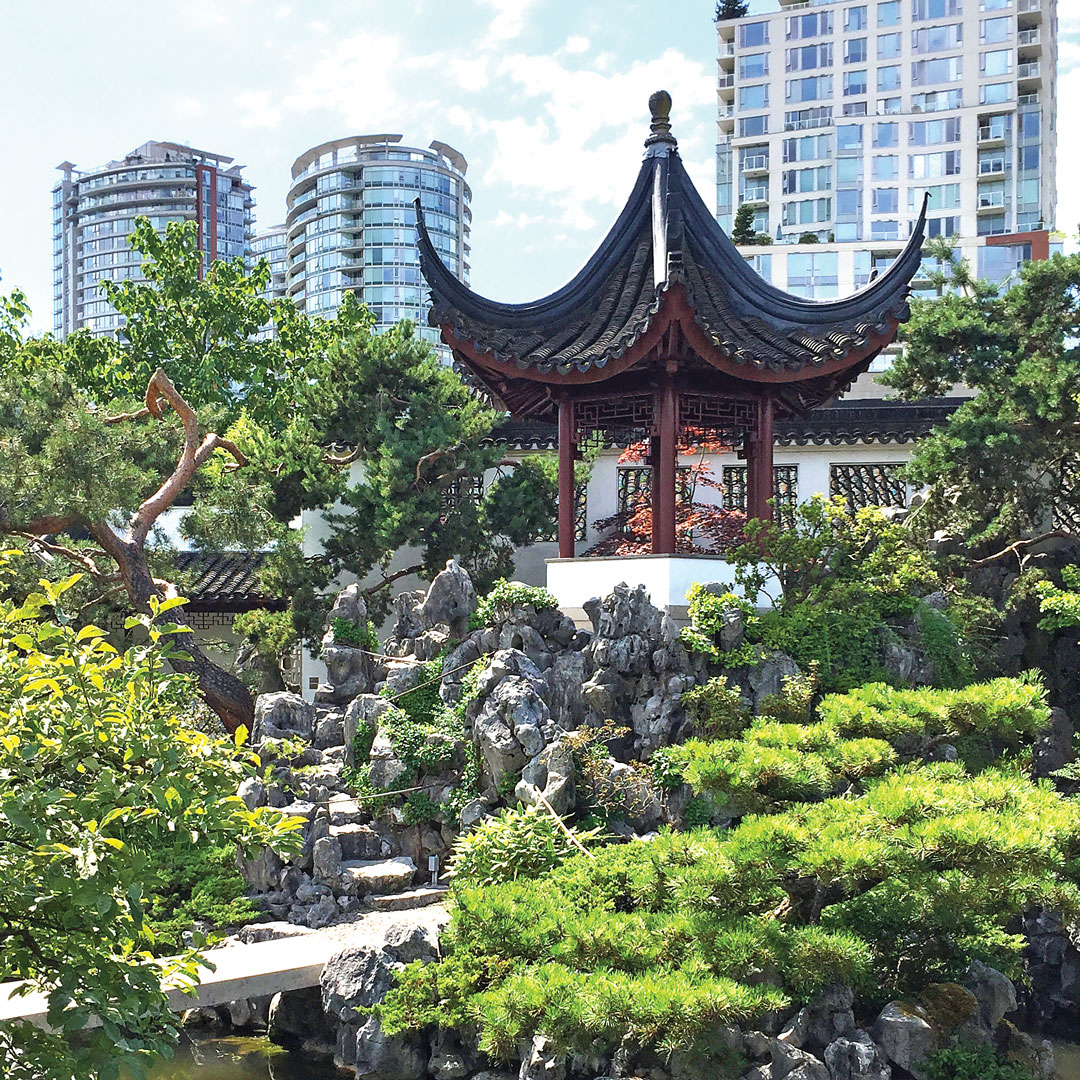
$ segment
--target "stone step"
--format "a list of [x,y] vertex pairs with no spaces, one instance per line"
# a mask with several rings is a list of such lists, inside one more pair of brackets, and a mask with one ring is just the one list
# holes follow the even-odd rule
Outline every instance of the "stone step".
[[342,857],[343,861],[365,861],[378,860],[391,856],[393,850],[388,842],[381,837],[376,831],[364,824],[351,823],[338,825],[330,824],[329,835],[338,839],[341,845]]
[[350,893],[364,897],[374,894],[396,894],[408,890],[412,885],[416,867],[412,859],[407,857],[397,857],[388,859],[343,861],[341,865],[341,875],[343,882],[348,884]]
[[394,911],[402,911],[425,907],[442,902],[446,897],[449,890],[446,886],[425,886],[395,894],[381,895],[369,895],[366,900],[377,910]]

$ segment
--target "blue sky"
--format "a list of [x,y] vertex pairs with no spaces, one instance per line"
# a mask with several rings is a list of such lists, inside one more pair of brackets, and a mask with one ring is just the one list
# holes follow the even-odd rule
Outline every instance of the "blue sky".
[[[38,329],[51,326],[50,192],[61,160],[92,168],[152,138],[185,143],[235,157],[256,189],[260,227],[282,220],[291,163],[306,148],[332,138],[367,132],[398,132],[416,146],[442,139],[466,154],[473,193],[473,286],[505,301],[530,299],[565,283],[592,252],[627,195],[639,164],[650,91],[664,86],[674,96],[673,124],[684,159],[709,205],[714,202],[715,41],[710,0],[383,0],[250,0],[165,2],[124,0],[24,2],[0,0],[0,100],[3,104],[5,152],[0,175],[0,290],[19,286],[29,294]],[[1080,0],[1060,0],[1060,117],[1075,116],[1080,108]],[[1059,225],[1072,233],[1080,221],[1080,141],[1065,136],[1059,149]],[[752,11],[774,9],[774,0],[753,0]]]

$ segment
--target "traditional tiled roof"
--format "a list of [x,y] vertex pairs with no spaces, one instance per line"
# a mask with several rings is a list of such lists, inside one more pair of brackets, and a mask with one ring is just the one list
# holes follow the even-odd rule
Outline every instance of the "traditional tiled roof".
[[[857,372],[860,361],[868,363],[909,315],[909,283],[921,261],[925,207],[905,249],[881,276],[851,297],[830,301],[805,300],[773,287],[752,270],[701,199],[683,165],[666,121],[667,95],[653,95],[653,134],[646,143],[646,156],[626,206],[591,260],[564,288],[529,304],[503,304],[473,293],[444,265],[429,238],[418,202],[417,211],[421,269],[431,291],[431,324],[440,326],[457,359],[489,386],[491,374],[561,383],[566,377],[593,382],[626,368],[626,356],[655,346],[659,331],[679,320],[680,346],[735,379],[752,383],[807,381],[822,373]],[[822,394],[809,394],[808,406],[823,400]]]
[[[928,435],[933,428],[944,423],[962,402],[963,398],[941,398],[914,402],[887,401],[880,399],[852,399],[838,402],[831,407],[818,409],[808,415],[786,418],[776,423],[775,440],[777,446],[885,444],[908,444]],[[493,429],[492,440],[509,448],[521,451],[554,451],[557,447],[557,430],[554,424],[535,421],[518,421],[510,420]],[[620,444],[610,439],[606,445],[613,447]]]
[[179,590],[188,600],[187,610],[194,611],[208,610],[227,612],[238,612],[260,607],[283,609],[285,605],[283,600],[268,595],[259,582],[259,572],[267,559],[264,552],[230,552],[205,551],[181,553],[174,558],[180,574]]

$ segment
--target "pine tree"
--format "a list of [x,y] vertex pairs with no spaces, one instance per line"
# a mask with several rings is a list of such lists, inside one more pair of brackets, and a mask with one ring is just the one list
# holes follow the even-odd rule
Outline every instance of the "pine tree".
[[731,238],[735,244],[750,244],[755,242],[755,235],[753,218],[754,214],[752,205],[748,203],[741,203],[736,213]]
[[748,13],[748,4],[747,0],[719,0],[716,6],[714,21],[733,19],[745,17]]

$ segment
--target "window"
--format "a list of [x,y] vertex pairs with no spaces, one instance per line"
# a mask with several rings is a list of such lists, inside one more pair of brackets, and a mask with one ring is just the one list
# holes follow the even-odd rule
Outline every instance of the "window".
[[916,93],[912,95],[911,104],[912,112],[926,112],[949,111],[962,107],[962,91],[958,89]]
[[864,37],[846,40],[844,44],[844,63],[865,63],[868,55],[867,46],[867,39]]
[[874,123],[873,145],[878,148],[895,147],[899,145],[899,124],[894,122]]
[[[795,508],[798,502],[798,465],[773,465],[773,503],[776,520],[785,528],[793,528]],[[723,503],[724,509],[747,512],[747,465],[723,466],[722,473]]]
[[917,85],[922,85],[960,80],[962,73],[962,56],[953,56],[916,61],[912,63],[912,84]]
[[945,217],[929,219],[926,224],[926,238],[947,237],[960,234],[960,219],[959,214]]
[[1010,16],[985,19],[981,20],[980,27],[980,40],[983,44],[1004,42],[1010,39],[1013,20]]
[[928,207],[931,211],[956,208],[960,208],[960,184],[948,184],[934,186],[919,190],[911,189],[908,193],[908,206],[909,212],[916,212],[920,211],[924,189],[930,196]]
[[980,104],[999,104],[1004,103],[1012,99],[1012,83],[1008,82],[991,83],[980,85]]
[[745,257],[745,262],[767,282],[771,282],[771,254],[757,254]]
[[807,161],[831,157],[831,139],[825,135],[816,135],[785,139],[783,145],[783,162]]
[[912,15],[913,21],[933,20],[947,17],[963,15],[962,0],[912,0]]
[[826,99],[832,97],[832,75],[827,75],[787,80],[786,85],[786,101],[791,102],[801,102]]
[[979,141],[986,139],[1006,139],[1011,129],[1011,118],[1008,113],[999,115],[980,118],[979,129]]
[[984,245],[977,248],[977,273],[979,279],[1000,283],[1015,273],[1026,260],[1030,259],[1030,244],[1019,244],[1017,245]]
[[877,214],[895,214],[899,212],[898,188],[874,188],[872,198],[872,213]]
[[848,102],[843,104],[842,111],[842,115],[846,117],[863,117],[867,115],[867,102],[862,101],[860,102]]
[[878,68],[877,88],[878,92],[886,92],[899,89],[901,85],[901,70],[899,65],[889,65]]
[[844,29],[849,32],[854,31],[865,30],[868,23],[867,8],[865,5],[846,9],[845,14]]
[[862,143],[862,124],[837,125],[837,144],[838,150],[854,149],[860,147]]
[[739,123],[739,133],[741,137],[752,136],[759,136],[767,134],[768,130],[768,114],[762,114],[762,115],[740,118]]
[[909,179],[921,179],[942,176],[957,175],[960,171],[960,150],[914,155],[909,155]]
[[831,125],[833,114],[832,106],[819,106],[804,109],[785,111],[785,130],[800,130]]
[[758,22],[754,23],[743,23],[739,25],[740,37],[740,47],[745,48],[763,47],[769,43],[768,22]]
[[817,68],[832,66],[832,43],[824,43],[817,45],[811,45],[787,49],[785,70],[789,72],[809,70]]
[[899,175],[899,157],[895,155],[882,155],[873,157],[871,175],[874,180],[890,180],[897,179]]
[[792,253],[788,255],[788,290],[796,295],[823,298],[836,295],[838,283],[838,257],[836,252],[815,252],[811,253]]
[[871,220],[871,240],[879,241],[882,240],[895,240],[899,238],[899,222],[896,220]]
[[819,166],[821,167],[792,170],[785,170],[782,175],[782,194],[788,194],[831,190],[832,170],[831,166]]
[[832,11],[789,17],[786,21],[786,36],[788,40],[801,39],[806,39],[817,36],[831,35],[833,28],[833,16]]
[[886,34],[879,34],[877,40],[877,55],[878,59],[893,59],[900,56],[901,46],[899,33],[888,33]]
[[985,77],[1002,76],[1012,73],[1013,63],[1013,49],[1005,49],[984,52],[980,54],[980,74]]
[[916,52],[934,52],[953,49],[961,45],[962,41],[962,23],[934,27],[917,29],[912,31],[912,49]]
[[858,215],[861,201],[861,191],[857,189],[843,189],[836,192],[836,207],[837,217],[853,217]]
[[767,77],[769,72],[768,53],[763,52],[742,55],[739,59],[739,78],[746,81]]
[[831,218],[831,198],[820,198],[783,203],[783,225],[787,226],[798,225],[807,225],[827,221]]
[[902,475],[903,463],[861,463],[857,464],[830,464],[830,497],[844,497],[851,512],[867,507],[878,506],[904,507],[907,503],[906,484]]
[[980,10],[985,11],[998,10],[1007,8],[1012,4],[1013,0],[980,0]]
[[867,93],[867,71],[864,69],[860,70],[847,72],[843,73],[843,96],[849,96],[863,95]]
[[1041,115],[1038,111],[1024,110],[1019,113],[1019,136],[1022,141],[1038,138],[1041,130]]
[[837,183],[850,183],[857,182],[861,179],[862,171],[862,158],[857,157],[838,158],[836,165]]
[[878,4],[877,13],[877,22],[880,27],[899,25],[900,21],[901,8],[900,0],[889,0]]
[[852,242],[860,240],[860,230],[857,222],[844,222],[836,224],[833,230],[833,234],[836,241],[841,242]]
[[1038,170],[1040,157],[1040,148],[1038,144],[1033,145],[1023,146],[1019,148],[1019,167],[1021,171]]
[[1005,214],[996,214],[992,215],[981,216],[978,221],[977,234],[981,236],[984,235],[999,235],[1007,232],[1006,219]]
[[877,100],[877,115],[890,115],[899,114],[902,110],[902,99],[899,97],[890,97]]
[[913,122],[909,124],[909,144],[913,146],[933,145],[959,141],[961,136],[960,126],[961,122],[959,117],[950,117],[941,120]]
[[768,94],[769,83],[763,83],[739,88],[739,109],[749,111],[767,108],[769,103]]

